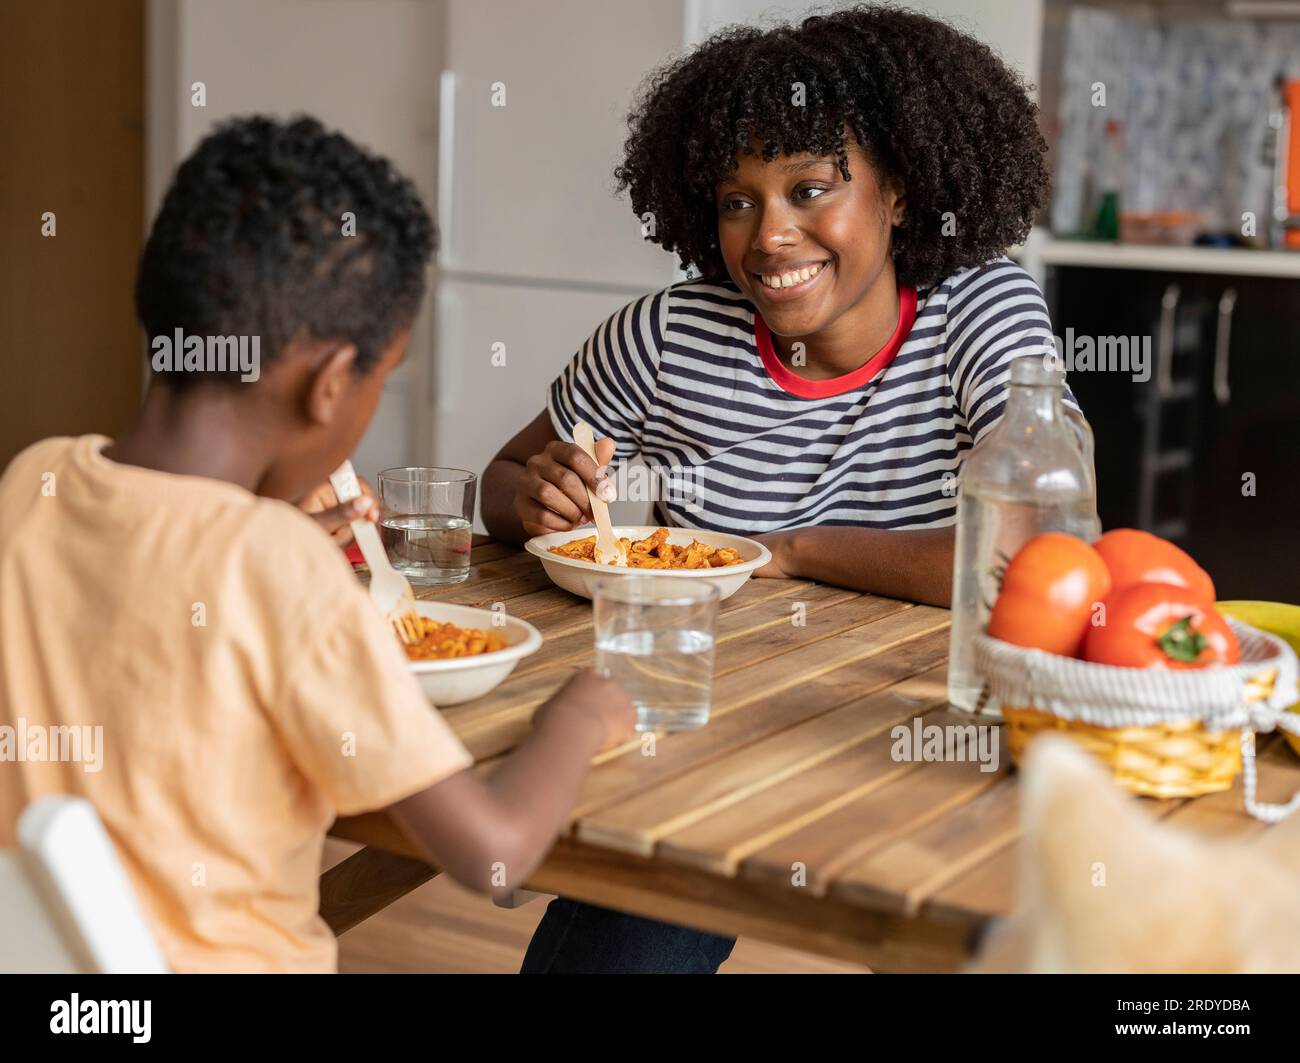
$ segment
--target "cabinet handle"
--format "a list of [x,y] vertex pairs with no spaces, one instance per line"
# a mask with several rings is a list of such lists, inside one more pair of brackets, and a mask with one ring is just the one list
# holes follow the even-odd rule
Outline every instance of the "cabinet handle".
[[454,196],[457,93],[457,76],[453,70],[442,70],[440,75],[438,118],[438,137],[436,167],[437,185],[438,235],[435,265],[445,270],[459,265],[456,254],[454,219],[457,206]]
[[1162,400],[1170,399],[1172,391],[1172,365],[1174,345],[1174,330],[1176,310],[1181,296],[1180,286],[1176,283],[1170,283],[1163,294],[1161,301],[1161,312],[1157,342],[1157,395]]
[[1221,406],[1228,406],[1231,397],[1229,383],[1230,340],[1233,313],[1238,296],[1235,288],[1227,288],[1223,293],[1219,302],[1213,377],[1213,389],[1217,403]]

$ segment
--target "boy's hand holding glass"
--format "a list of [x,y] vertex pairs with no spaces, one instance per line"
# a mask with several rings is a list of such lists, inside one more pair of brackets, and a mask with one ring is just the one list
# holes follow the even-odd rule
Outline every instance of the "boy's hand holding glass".
[[606,502],[616,501],[616,489],[604,472],[614,455],[615,442],[607,437],[596,441],[597,462],[592,460],[576,443],[556,440],[548,444],[544,450],[528,459],[523,477],[519,481],[515,501],[516,511],[526,532],[532,536],[570,530],[593,519],[587,496],[588,487]]
[[622,687],[615,681],[589,670],[578,671],[554,696],[537,709],[534,719],[534,728],[551,725],[593,727],[603,736],[601,750],[615,747],[633,736],[637,716],[635,707]]

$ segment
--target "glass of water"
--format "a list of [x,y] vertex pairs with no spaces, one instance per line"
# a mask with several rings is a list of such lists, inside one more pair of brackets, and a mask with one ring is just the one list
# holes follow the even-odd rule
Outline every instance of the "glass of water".
[[404,467],[384,470],[379,474],[380,534],[392,566],[413,584],[425,585],[448,584],[464,581],[469,574],[472,527],[477,478],[474,473],[452,468]]
[[700,727],[708,721],[713,670],[716,620],[720,596],[718,588],[709,581],[638,575],[599,578],[592,585],[597,671],[618,681],[637,708],[637,731],[680,731]]

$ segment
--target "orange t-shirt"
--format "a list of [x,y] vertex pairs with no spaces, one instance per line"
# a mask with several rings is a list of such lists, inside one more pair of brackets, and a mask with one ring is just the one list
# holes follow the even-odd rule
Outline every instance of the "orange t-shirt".
[[47,439],[18,455],[0,480],[0,847],[13,846],[18,816],[31,801],[51,793],[81,795],[93,804],[111,836],[166,958],[175,971],[333,971],[337,960],[335,939],[318,915],[318,880],[324,835],[334,816],[382,808],[473,764],[471,756],[421,692],[388,625],[378,615],[336,546],[301,511],[227,483],[116,464],[101,455],[105,437]]

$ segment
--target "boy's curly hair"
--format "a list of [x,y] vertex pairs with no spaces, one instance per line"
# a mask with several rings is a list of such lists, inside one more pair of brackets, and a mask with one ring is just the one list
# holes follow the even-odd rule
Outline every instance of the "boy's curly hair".
[[[932,285],[955,271],[983,263],[1024,238],[1047,190],[1046,145],[1037,125],[1037,110],[1021,80],[985,45],[937,20],[899,8],[865,5],[766,30],[738,26],[717,33],[687,55],[649,75],[630,114],[624,162],[615,169],[619,191],[627,190],[637,215],[653,214],[653,240],[710,279],[726,278],[717,235],[716,183],[735,169],[737,153],[759,154],[766,160],[794,153],[837,156],[842,177],[849,179],[846,138],[852,137],[863,147],[885,179],[898,179],[907,195],[904,223],[893,230],[893,256],[899,282],[916,288]],[[806,106],[792,102],[798,84],[804,85]],[[947,211],[956,230],[943,235]]]
[[[224,122],[178,167],[142,253],[136,285],[136,311],[148,336],[170,335],[177,327],[193,336],[259,335],[263,360],[270,363],[295,336],[355,343],[355,371],[367,372],[399,331],[412,323],[424,293],[426,267],[434,247],[435,229],[415,188],[383,158],[367,153],[347,138],[306,117],[284,122],[256,115]],[[212,373],[163,373],[171,386],[181,388]],[[355,216],[355,235],[344,235],[345,211]]]

